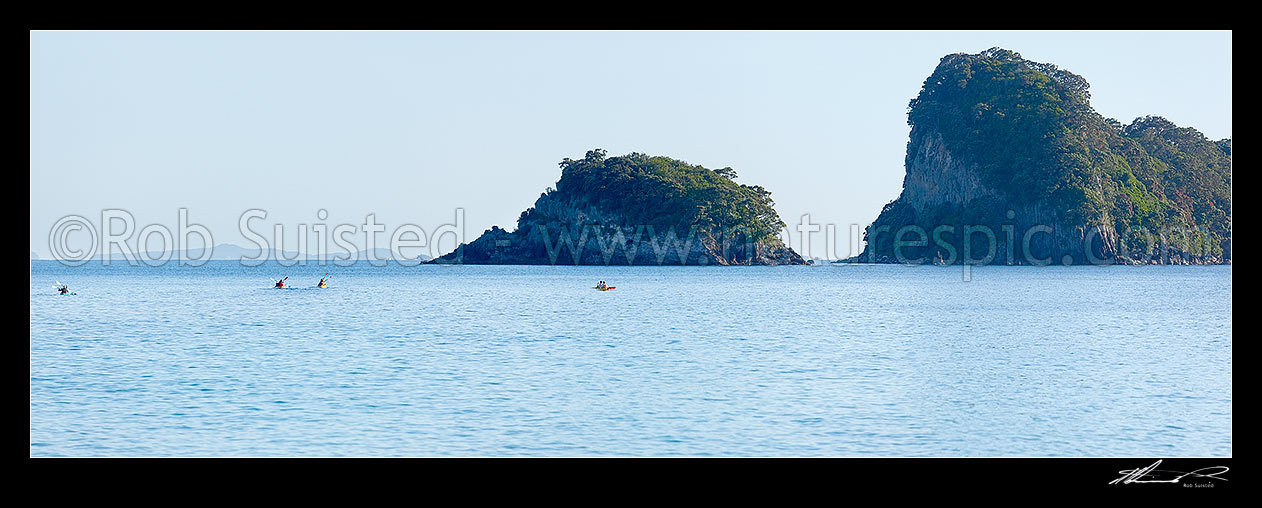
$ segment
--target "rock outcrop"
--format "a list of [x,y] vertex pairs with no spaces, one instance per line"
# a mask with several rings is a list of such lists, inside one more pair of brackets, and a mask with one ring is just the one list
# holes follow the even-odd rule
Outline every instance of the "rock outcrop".
[[548,189],[520,216],[514,232],[493,226],[479,237],[430,263],[495,264],[664,265],[755,265],[806,264],[805,260],[777,237],[784,225],[772,207],[771,194],[761,187],[737,184],[732,168],[713,170],[665,157],[653,157],[636,153],[606,159],[604,150],[589,151],[583,159],[561,161],[562,175],[555,189]]
[[1143,117],[1126,126],[1100,116],[1090,106],[1086,80],[1049,64],[1031,62],[1010,51],[994,48],[977,55],[946,55],[909,107],[909,123],[912,127],[905,163],[906,174],[902,194],[886,206],[865,233],[866,251],[850,261],[895,263],[1070,264],[1230,263],[1231,224],[1231,140],[1211,141],[1192,128],[1181,128],[1160,117]]

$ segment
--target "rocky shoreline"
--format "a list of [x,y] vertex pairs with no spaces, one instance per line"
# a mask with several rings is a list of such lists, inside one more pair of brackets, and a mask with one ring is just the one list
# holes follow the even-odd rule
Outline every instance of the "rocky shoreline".
[[[1181,265],[1185,266],[1232,265],[1231,258],[1207,257],[1192,257],[1188,258],[1176,253],[1164,259],[1120,257],[1115,257],[1099,262],[1076,263],[1072,262],[1066,263],[1064,259],[1037,265],[1028,262],[1000,263],[984,263],[990,265],[1022,266],[1075,265],[1083,266],[1087,265],[1102,266],[1114,265],[1137,266]],[[966,264],[962,259],[950,264],[933,261],[925,262],[900,261],[887,255],[882,255],[873,260],[868,260],[862,255],[835,261],[832,264],[893,264],[950,266]]]
[[624,231],[620,239],[617,233],[592,233],[598,229],[609,229],[598,226],[589,226],[586,240],[581,234],[562,233],[555,227],[551,228],[549,238],[545,240],[543,231],[536,229],[534,235],[508,231],[496,226],[486,231],[474,241],[458,247],[456,251],[427,262],[431,264],[510,264],[535,265],[680,266],[801,265],[809,263],[791,248],[771,247],[750,243],[726,245],[713,235],[696,235],[689,241],[682,238],[674,241],[669,237],[652,242],[641,229],[641,239],[636,241],[634,230]]

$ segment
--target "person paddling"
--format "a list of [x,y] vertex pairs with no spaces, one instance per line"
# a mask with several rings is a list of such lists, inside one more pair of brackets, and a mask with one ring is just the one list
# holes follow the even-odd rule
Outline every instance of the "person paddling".
[[326,279],[328,275],[328,273],[326,273],[324,277],[321,278],[319,282],[317,287],[322,288],[326,288]]
[[287,280],[288,276],[284,277],[286,278],[280,280],[276,282],[275,287],[276,288],[285,288],[284,282]]
[[59,288],[58,289],[60,294],[64,295],[69,293],[68,285],[63,285]]

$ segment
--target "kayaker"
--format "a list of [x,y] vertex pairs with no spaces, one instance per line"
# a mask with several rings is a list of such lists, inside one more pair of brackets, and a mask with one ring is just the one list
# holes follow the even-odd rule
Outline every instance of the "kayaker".
[[68,294],[69,292],[68,285],[63,284],[59,289],[60,294]]
[[323,278],[321,278],[318,284],[318,287],[322,288],[326,287],[325,279]]
[[275,285],[275,288],[284,288],[284,279],[281,280],[277,281]]

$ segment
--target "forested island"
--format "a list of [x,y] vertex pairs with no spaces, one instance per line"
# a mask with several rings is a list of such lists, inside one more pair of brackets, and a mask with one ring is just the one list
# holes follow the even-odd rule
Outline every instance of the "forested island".
[[[906,173],[901,195],[886,205],[864,233],[865,250],[850,262],[961,264],[1204,264],[1231,263],[1231,139],[1211,140],[1191,127],[1180,127],[1159,116],[1144,116],[1126,124],[1099,114],[1090,106],[1089,84],[1084,78],[1051,64],[1029,61],[1012,51],[995,47],[977,54],[945,55],[908,107],[909,138],[904,165]],[[513,232],[495,227],[432,263],[506,264],[735,265],[806,264],[802,257],[779,239],[784,226],[765,187],[737,183],[732,168],[710,169],[671,158],[637,153],[611,157],[598,148],[579,158],[560,161],[561,179],[520,216]]]
[[784,224],[774,209],[770,192],[761,186],[736,183],[737,173],[731,168],[711,169],[663,156],[651,156],[639,153],[608,157],[604,149],[589,150],[582,159],[565,159],[560,162],[561,177],[554,188],[548,188],[518,219],[515,230],[509,232],[494,225],[474,241],[459,246],[452,252],[429,262],[434,263],[501,264],[664,265],[755,265],[806,264],[805,260],[778,238]]
[[911,130],[905,161],[906,174],[901,196],[887,204],[865,232],[866,251],[849,261],[888,263],[952,263],[1039,264],[1052,263],[1139,264],[1165,263],[1188,264],[1230,263],[1231,255],[1231,139],[1212,141],[1191,127],[1180,127],[1159,116],[1140,117],[1127,125],[1093,111],[1086,79],[1053,65],[1029,61],[1009,49],[993,48],[978,54],[945,55],[909,107],[908,120]]

